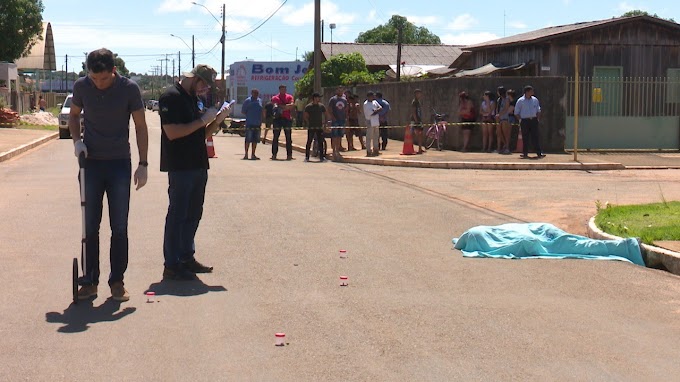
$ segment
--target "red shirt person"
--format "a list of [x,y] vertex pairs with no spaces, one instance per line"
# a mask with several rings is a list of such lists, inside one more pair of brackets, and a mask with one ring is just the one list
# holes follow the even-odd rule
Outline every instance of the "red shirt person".
[[272,102],[274,105],[274,113],[273,127],[274,135],[272,145],[272,160],[276,160],[278,151],[278,143],[281,130],[283,127],[286,140],[286,144],[287,160],[292,160],[292,143],[291,130],[292,124],[291,111],[295,108],[293,95],[286,93],[286,85],[279,85],[279,93],[272,98]]

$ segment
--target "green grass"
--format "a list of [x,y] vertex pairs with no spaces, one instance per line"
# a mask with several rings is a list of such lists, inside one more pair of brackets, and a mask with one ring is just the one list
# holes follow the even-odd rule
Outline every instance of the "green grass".
[[596,204],[598,211],[595,220],[596,225],[605,232],[622,237],[639,237],[645,244],[652,244],[656,241],[667,240],[680,240],[680,202],[677,201],[638,205],[616,206],[608,205],[602,206],[598,200]]
[[58,131],[58,126],[56,125],[29,125],[21,124],[17,126],[16,127],[16,128],[21,129],[28,129],[41,130],[54,131]]

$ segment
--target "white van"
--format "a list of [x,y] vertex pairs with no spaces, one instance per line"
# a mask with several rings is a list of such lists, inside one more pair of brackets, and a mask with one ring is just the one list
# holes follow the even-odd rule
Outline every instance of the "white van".
[[[68,122],[72,100],[73,94],[69,94],[66,98],[60,112],[58,117],[59,125],[59,139],[66,139],[71,138],[70,132],[68,126]],[[80,119],[81,133],[84,127],[84,117],[83,115],[84,111],[81,111]]]

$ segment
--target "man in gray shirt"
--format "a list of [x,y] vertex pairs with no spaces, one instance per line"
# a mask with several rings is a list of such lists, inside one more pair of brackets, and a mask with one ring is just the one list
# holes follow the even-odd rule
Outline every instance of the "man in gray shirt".
[[[139,155],[139,165],[133,176],[137,191],[147,183],[147,169],[148,133],[141,94],[137,84],[117,74],[113,54],[110,50],[102,48],[88,53],[87,60],[88,75],[79,79],[74,83],[72,103],[69,119],[69,129],[74,142],[76,157],[85,156],[85,199],[87,204],[85,209],[86,257],[84,261],[83,277],[78,281],[82,285],[78,293],[78,299],[87,299],[96,295],[99,281],[99,230],[102,216],[103,198],[107,193],[109,217],[112,232],[110,252],[111,271],[108,280],[113,299],[117,301],[129,301],[129,293],[124,289],[123,276],[128,264],[128,237],[127,233],[131,180],[131,156],[129,138],[129,121],[131,115],[134,121]],[[84,111],[84,128],[82,138],[80,128],[80,111]]]

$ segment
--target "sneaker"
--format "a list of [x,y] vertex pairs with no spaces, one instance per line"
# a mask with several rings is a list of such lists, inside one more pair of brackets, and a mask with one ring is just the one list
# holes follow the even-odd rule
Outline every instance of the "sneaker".
[[130,295],[124,287],[123,283],[119,281],[120,282],[115,282],[110,286],[111,290],[112,298],[116,301],[127,301],[130,299]]
[[82,285],[78,291],[78,299],[81,300],[89,299],[89,298],[98,296],[97,295],[97,285]]
[[184,263],[183,262],[183,267],[187,270],[193,273],[211,273],[213,269],[213,267],[206,266],[202,264],[194,259]]
[[304,162],[309,162],[310,160],[307,156],[304,160]]
[[164,267],[163,276],[163,280],[170,280],[187,281],[196,279],[196,275],[180,265],[172,267]]
[[286,159],[286,161],[290,161],[295,159],[294,157],[290,156],[289,155]]

